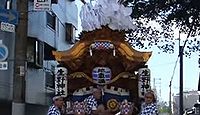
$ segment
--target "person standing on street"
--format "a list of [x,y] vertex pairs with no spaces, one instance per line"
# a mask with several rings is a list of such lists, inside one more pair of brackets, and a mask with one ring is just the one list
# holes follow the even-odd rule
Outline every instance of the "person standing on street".
[[62,115],[61,112],[62,114],[62,110],[64,103],[63,97],[59,96],[54,96],[53,99],[53,105],[49,107],[49,109],[47,115]]
[[144,102],[141,107],[141,110],[140,115],[158,115],[158,110],[156,101],[156,97],[153,91],[151,90],[147,92],[144,97]]

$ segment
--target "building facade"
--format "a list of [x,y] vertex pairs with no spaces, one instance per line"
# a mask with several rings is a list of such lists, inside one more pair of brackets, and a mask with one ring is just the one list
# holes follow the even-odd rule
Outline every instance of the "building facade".
[[[184,92],[183,95],[183,110],[188,110],[192,108],[193,106],[194,108],[194,104],[199,100],[199,96],[198,91],[186,91],[188,92]],[[177,94],[173,96],[173,103],[172,107],[173,107],[172,109],[173,115],[179,115],[179,94]]]
[[[47,111],[48,107],[51,103],[51,99],[54,94],[54,85],[55,87],[54,78],[54,71],[57,65],[57,63],[52,55],[52,50],[58,50],[60,51],[69,49],[75,41],[76,30],[78,27],[78,9],[74,1],[75,0],[51,0],[51,9],[47,11],[35,11],[33,5],[34,7],[34,0],[29,0],[27,6],[28,4],[27,35],[27,47],[26,60],[24,60],[27,65],[24,72],[25,76],[25,85],[24,89],[25,95],[25,102],[21,103],[13,102],[13,89],[14,77],[15,56],[16,54],[15,50],[16,40],[16,32],[9,32],[0,30],[0,44],[3,48],[7,49],[5,55],[0,55],[1,59],[0,60],[0,113],[4,115],[45,115]],[[10,9],[17,11],[17,4],[18,0],[1,0],[0,3],[0,9],[6,9],[8,2],[9,1],[11,6]],[[1,22],[4,20],[0,20]]]

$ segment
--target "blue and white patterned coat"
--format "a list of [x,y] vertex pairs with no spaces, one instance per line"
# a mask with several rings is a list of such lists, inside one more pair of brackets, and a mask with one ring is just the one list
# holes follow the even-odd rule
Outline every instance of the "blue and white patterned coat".
[[52,105],[51,107],[50,105],[47,115],[61,115],[61,113],[59,109],[54,105]]
[[158,109],[156,103],[148,104],[148,105],[144,103],[144,105],[143,103],[141,107],[141,111],[140,115],[158,115]]
[[86,113],[90,115],[92,110],[94,109],[92,108],[97,108],[98,104],[97,106],[97,102],[93,95],[90,96],[83,101],[86,103]]

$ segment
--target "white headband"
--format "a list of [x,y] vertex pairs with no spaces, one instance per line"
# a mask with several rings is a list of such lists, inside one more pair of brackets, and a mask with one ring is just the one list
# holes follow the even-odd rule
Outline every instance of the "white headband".
[[60,98],[64,98],[61,96],[55,96],[53,97],[53,101],[54,101]]

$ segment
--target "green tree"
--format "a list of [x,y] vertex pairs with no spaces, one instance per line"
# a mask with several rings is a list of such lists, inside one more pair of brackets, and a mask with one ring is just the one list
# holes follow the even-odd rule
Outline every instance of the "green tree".
[[162,101],[158,103],[159,111],[159,113],[170,113],[170,109],[168,105],[167,107],[167,103],[163,101]]
[[[200,40],[198,37],[200,33],[200,0],[125,0],[124,5],[132,8],[133,12],[131,16],[135,22],[138,27],[139,28],[134,31],[127,31],[127,40],[133,47],[146,48],[156,45],[157,47],[165,52],[173,53],[174,49],[175,41],[174,34],[172,26],[179,29],[181,33],[187,34],[188,37],[192,37],[194,39],[188,39],[187,46],[187,52],[184,53],[186,54],[191,55],[191,52],[195,52],[200,51]],[[151,21],[155,21],[160,27],[161,28],[156,28],[149,24]]]

